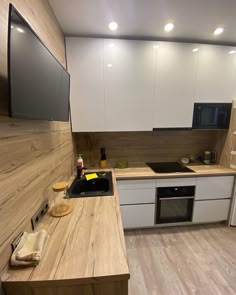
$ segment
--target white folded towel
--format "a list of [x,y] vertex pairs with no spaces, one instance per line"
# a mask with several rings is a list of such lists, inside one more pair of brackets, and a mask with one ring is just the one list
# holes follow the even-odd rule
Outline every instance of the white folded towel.
[[43,251],[48,240],[49,236],[45,230],[41,230],[40,232],[30,233],[24,232],[21,238],[19,243],[13,253],[11,257],[10,264],[14,266],[30,265],[37,265],[41,259],[43,252]]

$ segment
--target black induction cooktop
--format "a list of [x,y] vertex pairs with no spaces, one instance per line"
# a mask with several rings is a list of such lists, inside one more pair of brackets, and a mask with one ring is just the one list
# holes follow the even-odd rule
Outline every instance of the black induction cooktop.
[[180,173],[194,172],[194,171],[181,164],[177,162],[151,162],[147,163],[146,164],[156,173],[175,173],[182,172]]

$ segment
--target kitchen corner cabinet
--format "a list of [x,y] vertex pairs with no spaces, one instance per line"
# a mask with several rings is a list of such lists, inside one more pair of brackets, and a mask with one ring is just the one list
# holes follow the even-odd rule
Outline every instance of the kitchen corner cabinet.
[[103,50],[102,39],[67,37],[66,40],[66,45],[68,69],[70,76],[70,103],[72,127],[72,132],[83,132],[106,131],[105,114],[104,88],[103,85]]
[[104,66],[104,80],[105,102],[107,125],[107,131],[151,131],[153,127],[153,108],[154,90],[155,68],[155,46],[156,42],[150,41],[120,40],[108,40],[104,39],[103,42]]
[[196,93],[196,81],[198,58],[198,51],[191,51],[199,46],[192,44],[169,42],[159,42],[159,46],[157,50],[157,57],[155,89],[154,118],[154,127],[159,128],[174,128],[178,127],[187,128],[192,128],[192,123],[193,105]]
[[154,225],[154,217],[155,205],[153,204],[136,204],[138,205],[132,204],[134,205],[128,205],[122,206],[120,207],[121,211],[122,221],[124,229],[132,228],[153,227]]
[[199,45],[199,55],[198,68],[196,88],[196,95],[195,102],[231,102],[235,98],[236,92],[235,79],[236,81],[236,68],[235,66],[236,58],[235,54],[228,54],[233,48],[228,46],[208,45]]
[[120,202],[120,206],[123,225],[125,229],[129,228],[150,227],[154,226],[155,206],[155,180],[121,180],[117,182],[117,183]]

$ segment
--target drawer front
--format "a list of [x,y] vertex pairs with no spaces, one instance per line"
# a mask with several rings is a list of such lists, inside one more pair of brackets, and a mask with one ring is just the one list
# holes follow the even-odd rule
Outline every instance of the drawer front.
[[154,180],[150,180],[146,179],[148,180],[117,180],[118,190],[129,189],[134,189],[151,188],[155,188],[156,181]]
[[196,178],[194,177],[192,178],[181,178],[163,179],[157,179],[156,182],[156,186],[159,187],[163,187],[180,186],[195,186],[196,184]]
[[232,194],[232,190],[233,186],[234,178],[233,176],[221,176],[217,177],[201,177],[197,178],[197,183],[195,195],[195,199],[197,200],[218,199],[231,198]]
[[121,209],[121,213],[123,225],[124,228],[132,228],[145,227],[154,226],[154,219],[155,205],[153,204],[144,204],[142,205],[125,205],[120,207]]
[[227,199],[223,200],[219,200],[199,201],[195,201],[194,207],[193,220],[194,224],[195,223],[214,222],[227,220],[228,218],[230,202],[230,199]]
[[152,189],[143,189],[135,190],[131,189],[125,190],[118,190],[120,203],[122,205],[127,204],[131,204],[150,203],[155,203],[155,190],[154,188]]

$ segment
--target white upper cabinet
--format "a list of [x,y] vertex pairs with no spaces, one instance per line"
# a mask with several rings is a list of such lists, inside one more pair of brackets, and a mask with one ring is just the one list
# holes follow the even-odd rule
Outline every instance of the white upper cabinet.
[[195,96],[196,86],[197,63],[198,59],[198,50],[192,51],[193,49],[198,47],[198,45],[172,42],[159,42],[159,47],[157,51],[156,79],[155,94],[155,100],[154,109],[155,111],[153,128],[173,128],[180,127],[187,128],[192,127],[193,104]]
[[70,75],[70,104],[71,110],[72,130],[73,132],[94,131],[106,131],[105,116],[104,89],[103,82],[103,64],[102,39],[101,39],[66,37],[66,44],[68,68]]
[[193,102],[231,102],[236,96],[236,54],[228,54],[234,47],[170,42],[141,41],[113,39],[66,37],[68,69],[71,76],[70,99],[72,128],[72,132],[115,131],[150,131],[154,128],[192,128]]
[[199,45],[199,52],[198,73],[197,75],[196,102],[232,102],[232,100],[236,95],[236,89],[235,84],[236,79],[235,70],[235,54],[229,54],[230,51],[234,49],[234,48],[226,46],[206,45]]
[[104,64],[104,77],[105,103],[107,123],[107,131],[150,131],[153,127],[153,108],[154,92],[155,70],[155,48],[156,42],[150,41],[118,40],[103,40]]

